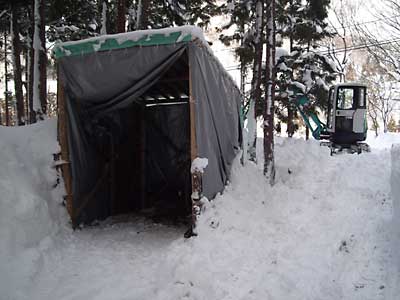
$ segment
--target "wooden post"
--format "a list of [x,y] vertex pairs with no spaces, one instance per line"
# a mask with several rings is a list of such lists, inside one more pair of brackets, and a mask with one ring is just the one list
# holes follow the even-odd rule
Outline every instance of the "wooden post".
[[141,189],[140,196],[141,210],[145,208],[146,208],[146,200],[147,196],[146,191],[146,174],[147,176],[146,167],[146,106],[145,101],[144,103],[140,105],[140,158],[141,156],[140,163],[140,191]]
[[111,212],[112,216],[117,214],[120,207],[118,205],[116,199],[116,183],[115,185],[116,177],[116,157],[115,144],[114,139],[112,134],[110,134],[110,173],[109,180],[110,192]]
[[[197,172],[191,173],[192,196],[191,194],[192,210],[191,227],[185,234],[186,238],[197,235],[196,230],[196,225],[197,217],[200,212],[200,202],[202,191],[202,173],[195,171]],[[189,61],[189,98],[190,120],[190,148],[191,162],[193,163],[198,154],[197,144],[196,140],[195,119],[195,100],[193,97],[192,87],[191,68]]]
[[61,169],[66,191],[65,197],[67,210],[71,218],[73,224],[75,227],[75,220],[73,204],[72,184],[72,180],[70,167],[68,141],[68,134],[67,130],[68,122],[68,116],[66,112],[65,95],[63,84],[60,77],[58,72],[57,91],[58,115],[58,140],[60,144],[61,150],[61,158],[63,162],[61,165]]

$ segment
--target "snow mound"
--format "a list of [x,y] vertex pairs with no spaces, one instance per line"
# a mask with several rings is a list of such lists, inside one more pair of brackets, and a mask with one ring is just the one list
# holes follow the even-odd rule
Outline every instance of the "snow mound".
[[367,140],[366,142],[374,149],[389,149],[391,148],[393,144],[399,144],[400,142],[400,134],[398,133],[382,133],[376,137],[374,132],[370,131],[368,133]]
[[[51,237],[58,231],[58,223],[57,218],[60,214],[61,188],[54,188],[57,178],[56,170],[52,166],[53,154],[59,151],[56,135],[56,120],[48,120],[35,125],[20,127],[0,127],[0,208],[0,288],[3,297],[8,298],[4,291],[12,291],[15,296],[23,283],[27,283],[41,256],[41,251],[47,248],[51,242]],[[57,199],[58,203],[53,200]]]
[[400,143],[392,146],[391,153],[392,166],[391,177],[391,193],[393,201],[393,219],[392,223],[393,235],[392,254],[394,258],[395,265],[393,266],[393,270],[390,276],[393,280],[392,287],[397,287],[391,290],[392,295],[390,295],[391,299],[395,299],[394,295],[400,295],[400,257],[399,253],[400,245]]

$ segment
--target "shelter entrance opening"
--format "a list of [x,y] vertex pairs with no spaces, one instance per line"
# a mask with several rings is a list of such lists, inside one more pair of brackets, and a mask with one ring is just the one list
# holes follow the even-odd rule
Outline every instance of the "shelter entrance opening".
[[170,217],[174,218],[187,216],[191,214],[190,139],[189,82],[189,73],[187,55],[182,55],[156,82],[128,106],[109,113],[94,121],[94,131],[93,142],[99,165],[105,175],[98,180],[103,182],[94,186],[99,189],[94,193],[103,199],[103,217],[134,212],[141,212],[148,216],[156,218]]

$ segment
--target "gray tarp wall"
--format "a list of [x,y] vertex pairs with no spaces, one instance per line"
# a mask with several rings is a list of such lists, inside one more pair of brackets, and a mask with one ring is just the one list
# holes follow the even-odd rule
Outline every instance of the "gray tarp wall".
[[104,160],[98,152],[93,135],[101,136],[101,120],[108,119],[118,124],[118,111],[126,108],[138,101],[138,97],[146,92],[182,55],[188,54],[192,86],[192,95],[195,101],[196,135],[198,156],[208,158],[209,164],[205,171],[203,182],[204,194],[210,199],[223,190],[229,175],[232,162],[241,145],[241,134],[240,113],[241,95],[230,79],[223,73],[220,65],[208,51],[201,46],[197,46],[194,42],[145,47],[134,47],[102,52],[96,52],[80,56],[66,56],[59,59],[59,75],[64,88],[68,119],[68,135],[71,166],[74,210],[79,212],[75,217],[75,222],[89,222],[109,216],[110,212],[107,203],[107,187],[101,184],[92,200],[85,204],[88,195],[107,172]]
[[198,150],[198,156],[207,158],[209,163],[206,169],[203,178],[203,189],[204,195],[210,199],[214,197],[218,192],[222,192],[230,173],[232,163],[241,146],[242,134],[240,115],[241,103],[241,95],[239,91],[228,76],[224,72],[223,68],[208,51],[192,43],[189,48],[189,58],[191,70],[192,90],[193,96],[195,103],[196,138]]

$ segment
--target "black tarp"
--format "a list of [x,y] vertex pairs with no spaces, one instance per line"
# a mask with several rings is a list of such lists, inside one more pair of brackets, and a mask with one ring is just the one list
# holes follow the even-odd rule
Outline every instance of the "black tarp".
[[[211,198],[223,190],[229,175],[232,162],[239,149],[241,141],[240,106],[240,93],[232,81],[224,72],[220,65],[205,47],[191,42],[157,46],[137,47],[59,58],[59,75],[64,88],[68,119],[68,137],[72,176],[73,208],[75,212],[74,222],[89,222],[109,216],[114,210],[110,201],[110,195],[115,195],[112,190],[118,182],[110,182],[109,174],[113,174],[113,181],[124,181],[116,174],[115,165],[110,162],[121,156],[123,145],[129,140],[133,152],[140,158],[140,153],[134,149],[135,141],[141,138],[137,131],[143,130],[138,124],[128,119],[134,117],[139,118],[146,104],[138,98],[144,94],[184,55],[188,55],[192,89],[192,97],[195,103],[195,126],[198,156],[208,158],[209,162],[203,178],[204,195]],[[182,183],[187,182],[190,175],[179,176],[180,172],[185,174],[190,171],[187,162],[190,152],[187,138],[189,133],[189,114],[188,105],[183,105],[180,109],[171,107],[163,110],[159,108],[147,109],[145,125],[152,121],[153,126],[147,125],[145,132],[148,137],[146,147],[154,147],[153,154],[146,161],[147,176],[146,197],[152,192],[153,186],[149,186],[157,167],[161,169],[166,181],[173,183],[172,176]],[[168,142],[156,137],[160,132],[160,128],[168,138]],[[133,160],[129,162],[133,170],[140,161]],[[137,111],[128,117],[126,110]],[[180,123],[176,121],[179,114],[183,115]],[[189,152],[181,157],[177,153]],[[153,189],[157,189],[156,178]],[[188,194],[187,185],[184,194]],[[183,164],[177,164],[178,159]],[[186,130],[186,135],[181,133]],[[182,170],[177,168],[182,165]]]

